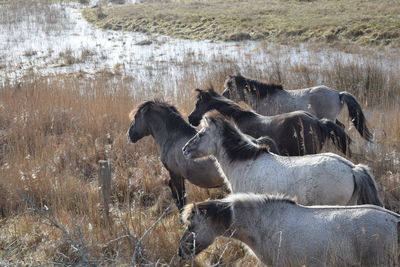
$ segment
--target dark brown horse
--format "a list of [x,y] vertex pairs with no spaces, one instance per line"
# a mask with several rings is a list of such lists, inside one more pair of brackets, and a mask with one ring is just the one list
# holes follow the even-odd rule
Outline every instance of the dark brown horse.
[[175,107],[164,102],[156,101],[147,101],[138,106],[130,115],[132,122],[127,133],[129,142],[135,143],[145,136],[151,135],[159,146],[161,151],[160,159],[167,170],[169,171],[170,177],[169,185],[179,210],[185,205],[186,201],[185,186],[184,179],[188,180],[192,183],[203,188],[212,188],[224,186],[226,191],[230,193],[230,186],[225,177],[218,171],[214,158],[208,158],[201,160],[189,160],[184,157],[181,149],[187,141],[197,133],[195,129],[183,119],[181,115]]
[[318,153],[321,149],[327,138],[330,138],[337,148],[345,154],[350,153],[349,147],[350,139],[343,129],[336,124],[328,120],[324,119],[320,120],[308,112],[302,111],[291,112],[274,116],[263,116],[254,112],[254,111],[243,108],[236,103],[218,94],[212,89],[205,90],[197,89],[198,95],[195,108],[189,116],[189,122],[196,127],[205,113],[213,109],[217,110],[226,117],[231,118],[242,132],[256,138],[263,136],[267,136],[273,139],[277,145],[281,155],[287,155],[294,156]]

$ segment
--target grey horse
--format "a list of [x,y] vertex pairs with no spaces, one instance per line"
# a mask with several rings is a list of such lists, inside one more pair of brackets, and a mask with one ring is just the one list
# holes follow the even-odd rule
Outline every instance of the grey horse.
[[213,188],[223,186],[225,191],[230,192],[230,186],[225,177],[217,170],[214,159],[208,158],[198,161],[188,160],[182,154],[181,148],[189,139],[197,133],[195,129],[183,119],[181,115],[175,107],[164,102],[158,101],[148,101],[141,104],[131,112],[131,116],[132,121],[127,133],[129,142],[135,143],[145,136],[151,135],[159,146],[161,151],[161,161],[170,174],[170,178],[169,185],[178,208],[180,209],[186,204],[186,199],[184,179],[188,180],[193,184],[203,188]]
[[217,236],[223,236],[230,237],[245,243],[261,262],[269,266],[305,266],[309,267],[332,266],[398,266],[398,227],[400,219],[400,215],[380,207],[372,205],[348,206],[303,206],[296,204],[293,200],[279,196],[256,195],[250,194],[233,194],[224,199],[186,205],[182,214],[183,221],[188,225],[180,240],[179,255],[184,258],[189,258],[199,253],[210,245]]
[[267,136],[276,142],[281,155],[287,155],[294,156],[319,153],[322,148],[327,138],[330,138],[337,148],[345,154],[350,154],[349,144],[351,139],[343,130],[343,129],[331,121],[324,119],[320,120],[308,112],[302,111],[298,111],[272,116],[264,116],[256,113],[251,110],[245,109],[231,100],[220,95],[211,88],[207,90],[196,89],[198,94],[195,108],[188,117],[191,124],[195,126],[199,124],[202,117],[206,112],[215,109],[225,116],[231,118],[243,133],[258,138],[262,136]]
[[282,193],[298,198],[299,202],[304,205],[342,205],[371,204],[382,206],[374,179],[367,166],[360,164],[356,165],[344,158],[332,153],[325,153],[301,156],[282,156],[270,153],[265,146],[256,144],[250,141],[247,136],[243,135],[237,127],[218,112],[214,110],[204,115],[202,121],[203,128],[193,137],[188,141],[182,149],[183,154],[190,159],[200,158],[212,155],[216,158],[221,169],[231,184],[233,192],[240,192],[267,193],[271,194]]
[[368,141],[372,141],[372,135],[367,126],[366,120],[360,105],[353,95],[345,91],[341,92],[324,86],[293,90],[283,90],[282,85],[276,84],[268,84],[244,77],[241,75],[229,75],[225,82],[225,89],[223,93],[224,96],[235,101],[244,101],[249,105],[257,112],[264,115],[274,115],[299,110],[304,110],[313,114],[319,119],[325,118],[334,121],[344,129],[344,126],[337,118],[342,109],[344,103],[346,103],[348,108],[350,119],[362,137]]

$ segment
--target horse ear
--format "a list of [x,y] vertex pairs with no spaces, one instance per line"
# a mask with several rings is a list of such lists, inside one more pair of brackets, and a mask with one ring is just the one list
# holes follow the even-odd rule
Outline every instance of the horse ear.
[[210,96],[209,92],[208,92],[202,90],[199,94],[199,99],[203,101],[204,101],[208,100]]
[[250,93],[251,91],[256,92],[256,88],[253,86],[252,88],[247,82],[245,86],[246,91]]
[[153,104],[150,102],[149,102],[141,108],[141,114],[144,115],[150,108]]
[[195,90],[198,94],[198,98],[201,100],[205,99],[205,94],[204,90],[197,88]]

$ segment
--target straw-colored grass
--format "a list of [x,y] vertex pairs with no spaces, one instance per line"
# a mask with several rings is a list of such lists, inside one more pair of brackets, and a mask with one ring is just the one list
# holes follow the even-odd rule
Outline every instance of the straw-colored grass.
[[[166,78],[163,66],[156,58],[143,65],[151,79],[147,80],[124,69],[124,57],[112,67],[96,68],[96,74],[90,76],[84,72],[60,75],[39,76],[34,68],[22,78],[12,78],[17,70],[9,68],[11,59],[5,54],[0,60],[0,69],[8,71],[11,75],[0,83],[0,266],[132,266],[132,262],[153,265],[190,266],[257,266],[257,260],[241,245],[227,238],[220,238],[195,259],[186,261],[179,259],[177,255],[178,241],[183,228],[168,185],[169,176],[159,159],[159,149],[150,136],[134,144],[127,143],[126,132],[130,123],[128,116],[130,110],[143,101],[158,97],[176,105],[186,118],[193,107],[195,97],[192,89],[212,85],[221,92],[225,77],[240,70],[243,75],[272,82],[281,82],[287,90],[323,84],[341,90],[348,90],[359,99],[375,137],[375,144],[366,144],[347,121],[348,131],[354,140],[352,161],[369,165],[379,184],[386,208],[400,212],[400,120],[400,81],[396,54],[385,55],[382,51],[367,50],[351,47],[350,53],[356,52],[356,57],[322,57],[326,62],[319,64],[324,47],[316,45],[304,59],[304,63],[293,63],[280,57],[284,50],[266,44],[260,43],[259,49],[240,56],[238,62],[216,54],[211,61],[201,60],[202,56],[189,53],[184,61],[170,63],[178,69]],[[314,40],[335,43],[388,44],[398,47],[398,8],[395,1],[299,1],[261,0],[239,1],[228,0],[216,1],[174,0],[139,4],[134,6],[106,8],[100,6],[85,13],[102,27],[163,33],[186,38],[235,39],[243,38],[292,41]],[[35,33],[34,28],[41,24],[48,31],[62,31],[71,26],[57,5],[47,5],[54,0],[0,0],[0,23],[13,27],[24,19],[14,14],[28,14],[31,21],[24,30]],[[98,183],[99,160],[108,160],[112,167],[112,180],[110,213],[111,221],[107,222]],[[67,49],[59,52],[53,65],[66,66],[91,61],[95,51]],[[220,193],[217,189],[205,190],[186,183],[189,202],[214,198]],[[26,49],[22,55],[29,60],[42,53],[39,49]],[[255,61],[250,53],[260,53],[260,58]],[[100,51],[100,59],[108,57],[107,53]],[[330,145],[325,150],[340,153]],[[345,110],[340,121],[347,122]]]
[[[227,74],[232,74],[240,69],[243,75],[272,82],[281,82],[287,90],[323,84],[339,90],[348,90],[359,99],[375,137],[375,144],[368,144],[359,137],[354,128],[346,129],[354,139],[352,161],[369,165],[379,184],[386,206],[395,211],[400,212],[400,171],[399,167],[400,133],[400,78],[396,67],[387,67],[388,58],[373,52],[359,52],[358,56],[351,59],[339,57],[326,58],[324,65],[288,62],[279,57],[280,50],[269,46],[265,52],[274,56],[272,63],[268,60],[255,63],[245,56],[241,59],[241,69],[235,63],[223,57],[202,64],[205,78],[200,78],[191,66],[195,62],[189,57],[181,64],[182,78],[171,77],[170,81],[157,77],[151,82],[128,76],[117,68],[100,70],[90,78],[80,73],[47,77],[30,74],[17,83],[5,83],[0,89],[0,265],[11,264],[33,265],[51,262],[76,265],[131,265],[136,242],[163,214],[159,222],[142,240],[140,257],[134,260],[176,266],[191,265],[191,261],[181,261],[176,254],[179,238],[183,229],[167,183],[169,177],[159,160],[159,149],[150,136],[134,144],[129,144],[125,134],[129,126],[128,115],[131,109],[143,101],[158,97],[177,105],[185,117],[194,106],[193,88],[203,88],[212,84],[220,92]],[[225,266],[254,266],[257,261],[238,244],[222,238],[196,258],[196,266],[207,266],[217,262]],[[112,166],[111,212],[112,224],[106,224],[97,180],[99,160],[109,160]],[[201,189],[187,183],[188,201],[199,201],[216,195],[219,191]],[[67,50],[62,56],[68,64],[76,60],[83,61],[91,55],[87,52],[76,58]],[[311,50],[304,62],[319,56]],[[346,122],[345,110],[340,121]],[[162,212],[168,207],[172,207],[166,215]],[[338,153],[332,146],[325,149]],[[177,90],[171,89],[171,84],[176,85]],[[27,56],[34,51],[27,51]]]
[[[176,254],[180,235],[183,229],[177,210],[174,206],[167,183],[169,177],[159,160],[159,150],[151,137],[147,137],[134,144],[128,144],[125,134],[129,125],[128,113],[139,103],[156,95],[163,96],[187,115],[193,107],[194,97],[191,89],[212,84],[220,91],[226,74],[233,71],[229,64],[221,64],[208,78],[199,83],[194,74],[189,74],[177,82],[179,90],[173,93],[160,84],[157,88],[143,81],[125,82],[125,77],[101,73],[91,78],[84,78],[77,74],[42,77],[30,76],[16,85],[6,84],[0,90],[0,264],[27,265],[57,263],[87,266],[91,264],[124,266],[131,264],[137,239],[163,215],[160,221],[142,240],[138,261],[188,267],[193,262],[180,260]],[[361,64],[357,62],[348,62],[339,58],[333,60],[329,69],[315,69],[311,66],[286,64],[278,60],[270,70],[262,73],[249,63],[245,75],[283,83],[289,90],[321,83],[340,89],[348,89],[358,97],[366,113],[369,124],[375,135],[375,144],[366,144],[353,129],[348,129],[354,140],[352,161],[368,164],[378,181],[386,206],[395,211],[400,211],[400,179],[399,175],[400,125],[398,118],[400,107],[397,98],[400,92],[400,81],[396,70],[387,70],[378,64]],[[258,263],[244,248],[228,239],[222,238],[195,259],[194,266],[207,266],[217,262],[222,266],[253,266]],[[111,223],[106,223],[97,180],[98,160],[110,160],[112,166]],[[199,201],[215,195],[218,191],[201,189],[187,183],[189,201]],[[170,206],[170,211],[164,216],[163,211]]]

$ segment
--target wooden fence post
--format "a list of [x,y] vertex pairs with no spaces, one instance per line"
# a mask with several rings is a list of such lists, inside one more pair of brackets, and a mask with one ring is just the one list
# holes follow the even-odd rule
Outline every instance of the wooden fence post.
[[111,164],[106,160],[99,160],[99,163],[100,167],[98,180],[99,184],[101,187],[101,192],[103,200],[104,209],[107,223],[110,223],[109,208],[110,197],[111,189]]

